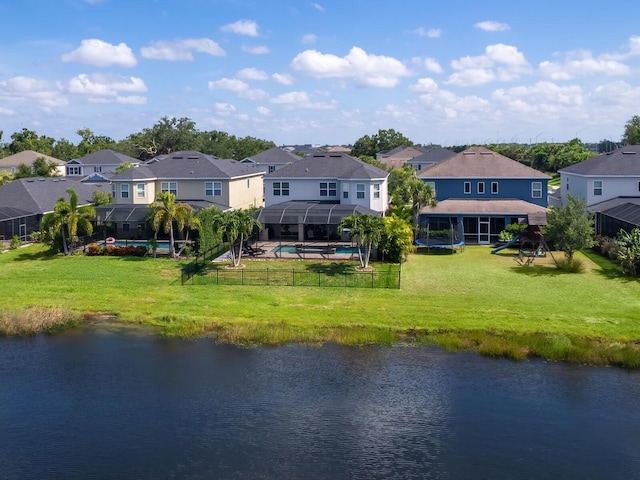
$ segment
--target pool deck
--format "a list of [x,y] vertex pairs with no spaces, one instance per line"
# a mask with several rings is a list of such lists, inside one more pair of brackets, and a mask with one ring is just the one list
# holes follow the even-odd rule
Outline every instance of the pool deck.
[[[308,241],[303,243],[288,240],[286,241],[261,241],[251,244],[252,248],[264,250],[264,253],[250,255],[252,254],[242,253],[242,259],[258,260],[262,259],[311,260],[358,260],[358,256],[357,252],[349,253],[336,253],[336,248],[341,246],[346,247],[355,247],[356,243],[346,242],[314,242]],[[217,262],[222,262],[231,260],[228,251],[213,261]],[[275,251],[277,247],[289,247],[293,252]]]

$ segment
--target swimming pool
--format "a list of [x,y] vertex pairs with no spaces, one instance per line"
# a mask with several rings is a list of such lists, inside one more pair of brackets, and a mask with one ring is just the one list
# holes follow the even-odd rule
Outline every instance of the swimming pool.
[[[335,248],[335,254],[352,254],[357,255],[358,251],[357,247],[353,247],[348,245],[337,245]],[[283,245],[275,247],[272,251],[275,253],[297,253],[296,245]],[[304,245],[305,253],[316,253],[312,251],[317,249],[317,253],[325,253],[326,245],[319,245],[307,244],[309,245]]]

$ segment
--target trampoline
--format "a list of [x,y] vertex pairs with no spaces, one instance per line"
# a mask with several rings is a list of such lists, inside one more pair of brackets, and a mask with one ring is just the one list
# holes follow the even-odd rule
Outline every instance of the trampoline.
[[465,244],[460,225],[449,224],[449,228],[440,230],[432,230],[428,224],[422,231],[423,235],[415,240],[415,244],[419,247],[446,249],[450,249],[454,251],[458,248],[463,249]]

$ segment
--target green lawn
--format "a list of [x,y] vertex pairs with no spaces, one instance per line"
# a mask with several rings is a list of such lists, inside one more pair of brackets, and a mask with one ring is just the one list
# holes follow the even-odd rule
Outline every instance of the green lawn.
[[[213,334],[229,341],[283,342],[292,340],[313,341],[341,340],[345,343],[367,341],[392,341],[409,333],[449,331],[483,331],[566,335],[617,342],[640,341],[640,281],[619,276],[617,267],[605,259],[591,254],[578,256],[586,263],[587,271],[582,274],[559,273],[548,259],[537,259],[531,267],[523,267],[514,262],[514,252],[506,250],[492,256],[487,247],[467,247],[464,252],[453,254],[414,254],[402,267],[402,289],[385,289],[180,285],[180,263],[165,259],[116,257],[50,256],[38,245],[0,254],[0,275],[4,308],[16,311],[31,306],[66,308],[78,312],[111,312],[123,321],[159,325],[164,333],[192,335]],[[272,262],[246,259],[242,262],[253,268],[326,268],[316,262]]]

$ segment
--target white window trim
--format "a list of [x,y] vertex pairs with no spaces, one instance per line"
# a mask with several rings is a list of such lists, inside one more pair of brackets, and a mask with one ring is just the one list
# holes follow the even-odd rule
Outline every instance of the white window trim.
[[485,189],[485,183],[484,181],[482,182],[478,182],[477,185],[477,194],[481,195],[485,194],[486,190]]
[[[533,181],[531,185],[531,194],[532,198],[542,198],[542,182],[540,181]],[[537,193],[539,190],[539,194],[536,195],[536,191]],[[537,184],[539,187],[535,188]]]
[[366,185],[363,183],[357,183],[356,186],[356,199],[366,199]]
[[[171,181],[167,181],[165,182],[161,182],[161,191],[162,193],[167,192],[173,193],[177,198],[178,194],[178,186],[177,182]],[[172,192],[172,187],[171,189],[172,184],[175,185],[175,192],[176,193]]]
[[381,187],[379,183],[377,183],[373,185],[373,198],[375,199],[379,199],[380,197]]
[[468,194],[467,195],[471,194],[471,182],[469,181],[465,181],[464,183],[463,190],[464,194]]
[[[593,195],[596,196],[602,196],[603,194],[603,181],[601,180],[594,180],[593,183]],[[599,188],[600,193],[596,193],[596,183],[598,183],[598,181],[600,185]]]
[[120,185],[120,195],[122,199],[126,199],[130,198],[130,191],[129,184],[125,183],[124,183]]
[[[491,194],[498,194],[499,192],[499,186],[497,181],[492,181],[491,184]],[[494,185],[495,187],[495,192],[494,189]]]
[[[136,186],[136,194],[137,198],[145,198],[146,196],[146,184],[144,183],[137,183]],[[142,189],[140,188],[142,185]]]

